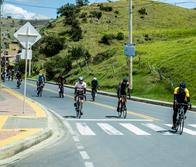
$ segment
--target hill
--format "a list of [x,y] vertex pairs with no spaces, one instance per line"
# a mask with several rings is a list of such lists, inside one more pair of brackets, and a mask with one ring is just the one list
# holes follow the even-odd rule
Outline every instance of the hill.
[[[177,86],[181,80],[186,80],[188,89],[190,89],[192,102],[196,104],[196,75],[195,71],[196,67],[196,11],[182,8],[171,5],[144,0],[146,1],[133,1],[133,40],[136,45],[136,55],[133,60],[133,89],[132,94],[137,96],[170,101],[172,100],[173,87]],[[100,80],[101,89],[115,91],[117,85],[123,76],[128,76],[128,71],[126,58],[123,54],[123,46],[128,40],[128,2],[124,0],[116,2],[108,3],[103,3],[102,6],[112,8],[112,11],[101,10],[100,4],[94,4],[82,7],[77,19],[79,20],[83,38],[78,41],[73,41],[70,36],[70,26],[64,24],[64,17],[60,17],[51,23],[41,31],[46,36],[55,35],[65,42],[63,48],[58,54],[49,56],[40,51],[40,49],[35,49],[34,54],[35,59],[34,74],[37,74],[44,64],[48,78],[54,80],[59,74],[63,73],[67,79],[68,83],[72,84],[77,80],[78,76],[83,75],[89,85],[93,76],[95,76]],[[66,61],[70,58],[70,54],[76,47],[83,48],[91,57],[90,59],[79,57],[78,59],[72,60],[71,64],[62,64],[61,60]],[[60,66],[67,68],[63,66],[69,66],[69,70],[65,70]],[[101,16],[99,19],[96,15],[101,11]],[[45,45],[40,43],[39,45],[43,48]]]

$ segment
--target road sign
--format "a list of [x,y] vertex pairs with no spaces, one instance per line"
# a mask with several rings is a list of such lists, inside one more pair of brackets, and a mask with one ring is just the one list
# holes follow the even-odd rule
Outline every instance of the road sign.
[[135,46],[132,44],[126,44],[124,47],[124,52],[125,56],[129,56],[128,57],[136,55],[135,54]]
[[[21,44],[25,49],[26,50],[22,52],[21,55],[24,55],[25,63],[25,74],[24,91],[24,95],[23,110],[23,114],[25,109],[26,92],[26,88],[27,68],[28,59],[30,55],[29,47],[30,49],[34,43],[35,44],[41,37],[41,36],[33,26],[28,22],[18,30],[14,35],[14,36]],[[32,53],[31,54],[32,56]]]
[[31,49],[27,49],[26,51],[26,49],[22,49],[22,52],[20,54],[20,59],[25,59],[26,52],[27,50],[27,59],[30,60],[32,59],[32,50]]
[[41,36],[33,26],[28,22],[23,26],[22,26],[18,31],[14,33],[14,37],[18,40],[23,47],[27,49],[28,48],[29,48],[38,41],[41,37]]

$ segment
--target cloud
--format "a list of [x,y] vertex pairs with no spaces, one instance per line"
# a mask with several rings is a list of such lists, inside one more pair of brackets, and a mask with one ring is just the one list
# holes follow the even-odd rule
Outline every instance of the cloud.
[[16,5],[8,4],[7,3],[3,5],[3,16],[12,16],[13,18],[22,19],[28,19],[26,20],[33,19],[49,19],[49,17],[45,16],[30,12],[20,7],[14,6]]

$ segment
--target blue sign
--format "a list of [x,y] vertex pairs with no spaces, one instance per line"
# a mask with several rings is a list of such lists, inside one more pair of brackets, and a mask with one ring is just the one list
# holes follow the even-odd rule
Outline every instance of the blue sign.
[[134,44],[125,44],[124,49],[124,55],[129,57],[134,56],[135,56],[135,48]]

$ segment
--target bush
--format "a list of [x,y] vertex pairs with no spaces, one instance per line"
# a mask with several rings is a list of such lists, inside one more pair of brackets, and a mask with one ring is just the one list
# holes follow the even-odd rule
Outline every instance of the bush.
[[109,12],[113,10],[114,9],[110,6],[103,6],[103,4],[100,4],[99,6],[100,10]]
[[46,77],[49,79],[47,80],[51,80],[55,78],[55,75],[65,74],[69,72],[72,68],[72,64],[71,60],[66,57],[54,56],[56,57],[52,57],[49,61],[47,61],[44,65],[46,72]]
[[118,15],[120,13],[118,12],[120,11],[116,10],[113,12]]
[[115,53],[115,51],[113,50],[106,50],[106,51],[99,53],[93,58],[93,64],[98,64],[102,62],[107,59],[108,59],[114,55]]
[[102,16],[102,12],[96,11],[91,11],[90,13],[90,17],[94,17],[98,19],[99,20]]
[[121,32],[119,32],[116,37],[117,40],[124,40],[124,34]]
[[80,26],[72,26],[72,27],[69,33],[70,33],[71,37],[73,41],[78,41],[83,38],[82,35],[82,30]]
[[86,18],[87,14],[88,13],[84,12],[82,13],[81,13],[79,17],[82,18]]
[[101,39],[99,42],[102,43],[109,45],[111,44],[113,38],[114,39],[116,37],[112,34],[105,34]]
[[81,58],[85,59],[86,61],[90,60],[91,56],[87,49],[86,49],[81,46],[77,46],[79,47],[75,47],[71,48],[68,52],[69,54],[69,58],[72,60],[79,60]]
[[141,15],[147,15],[147,13],[146,8],[142,8],[138,10],[138,13]]
[[40,43],[38,44],[40,44],[40,48],[39,49],[40,53],[43,53],[46,57],[50,57],[55,55],[59,53],[61,49],[62,50],[64,46],[64,39],[57,36],[51,35],[49,36],[44,36]]

